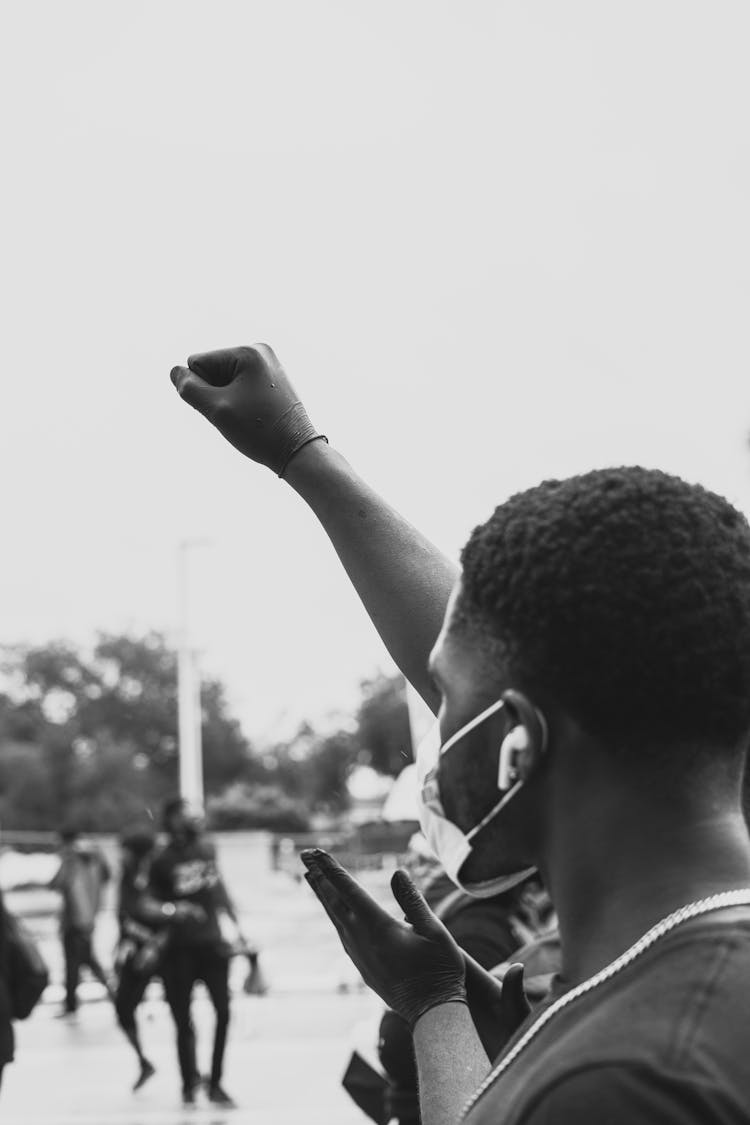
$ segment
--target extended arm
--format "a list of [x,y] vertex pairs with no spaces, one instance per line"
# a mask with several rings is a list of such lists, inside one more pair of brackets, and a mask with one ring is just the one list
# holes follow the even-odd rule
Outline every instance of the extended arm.
[[457,576],[457,568],[369,487],[315,430],[287,376],[271,348],[260,343],[252,347],[234,348],[190,357],[187,367],[174,367],[171,377],[181,397],[206,417],[243,455],[272,469],[304,499],[324,527],[372,621],[398,666],[434,712],[440,703],[426,673],[427,658],[440,629],[450,592]]
[[457,577],[457,568],[364,482],[337,451],[319,440],[303,447],[290,463],[284,478],[312,509],[327,533],[366,610],[396,664],[435,713],[440,701],[427,676],[427,659],[441,627],[449,595]]

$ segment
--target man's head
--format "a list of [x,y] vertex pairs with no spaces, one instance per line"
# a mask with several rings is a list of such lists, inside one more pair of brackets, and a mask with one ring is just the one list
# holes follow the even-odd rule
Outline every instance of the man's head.
[[59,837],[61,844],[64,848],[72,848],[80,839],[81,834],[78,825],[71,822],[65,822],[59,830]]
[[202,810],[183,798],[175,797],[167,800],[164,804],[162,813],[164,830],[176,841],[185,841],[197,838],[204,829],[204,816]]
[[152,829],[147,826],[142,827],[136,826],[123,833],[120,839],[121,848],[132,857],[135,861],[139,862],[144,859],[154,851],[156,844],[156,838]]
[[[441,730],[444,740],[510,688],[545,715],[550,728],[549,757],[572,758],[570,746],[585,742],[615,767],[680,789],[712,776],[736,787],[750,728],[750,529],[744,517],[721,497],[663,473],[635,467],[598,471],[561,481],[549,481],[510,498],[473,532],[462,553],[462,574],[430,663],[443,695]],[[455,800],[452,817],[465,829],[480,796],[497,779],[497,756],[473,754],[467,742],[462,755],[446,755],[443,777]],[[507,707],[471,736],[477,749],[491,739],[498,748],[511,722],[525,721],[514,707]]]

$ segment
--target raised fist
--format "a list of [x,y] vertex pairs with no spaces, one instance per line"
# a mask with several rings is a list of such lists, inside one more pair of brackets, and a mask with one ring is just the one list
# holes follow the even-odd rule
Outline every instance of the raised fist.
[[235,448],[251,459],[267,466],[282,477],[290,460],[303,446],[316,439],[328,440],[316,431],[295,391],[273,351],[267,344],[257,344],[251,347],[238,347],[189,356],[187,367],[177,366],[171,370],[171,379],[181,397],[209,420]]

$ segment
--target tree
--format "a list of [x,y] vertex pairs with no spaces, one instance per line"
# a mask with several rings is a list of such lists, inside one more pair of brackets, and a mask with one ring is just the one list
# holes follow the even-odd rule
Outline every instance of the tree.
[[373,678],[363,681],[361,685],[362,698],[356,716],[357,727],[355,736],[359,749],[359,762],[370,765],[379,773],[395,777],[413,760],[409,717],[404,678],[399,674],[391,676],[381,674]]
[[[178,779],[177,706],[177,657],[160,633],[141,636],[101,634],[89,655],[64,642],[9,650],[4,669],[9,689],[0,698],[0,754],[13,753],[13,777],[0,769],[0,815],[6,825],[52,827],[71,814],[82,820],[82,827],[116,829],[147,807],[156,806],[167,792],[176,790]],[[222,683],[208,679],[201,692],[206,793],[216,793],[251,773],[251,750],[237,721],[231,716]],[[17,749],[26,746],[26,758]]]
[[[177,657],[160,633],[151,633],[141,636],[101,634],[89,653],[65,642],[9,649],[3,669],[8,686],[0,696],[0,819],[7,828],[56,828],[65,818],[74,818],[87,830],[117,830],[146,811],[155,812],[164,796],[178,788]],[[297,817],[300,823],[308,811],[339,813],[349,807],[348,776],[355,766],[362,763],[393,777],[411,760],[409,720],[402,677],[379,674],[361,683],[361,697],[351,723],[325,733],[304,722],[292,739],[255,758],[236,720],[230,713],[223,685],[215,679],[203,682],[201,696],[206,797],[233,796],[212,804],[228,822],[259,815],[250,795],[255,787],[264,787],[263,817],[272,817],[271,806],[277,800],[279,815]]]
[[274,746],[265,757],[266,779],[293,797],[305,802],[314,811],[341,812],[348,807],[350,800],[346,781],[357,759],[358,747],[351,732],[343,730],[322,734],[305,721],[290,741]]
[[361,696],[351,728],[343,728],[327,733],[318,732],[308,723],[303,723],[292,739],[269,750],[263,757],[266,779],[296,798],[306,801],[313,810],[338,813],[346,810],[351,802],[346,782],[355,765],[370,765],[379,773],[396,777],[412,759],[409,717],[403,677],[399,675],[388,676],[382,673],[361,682]]

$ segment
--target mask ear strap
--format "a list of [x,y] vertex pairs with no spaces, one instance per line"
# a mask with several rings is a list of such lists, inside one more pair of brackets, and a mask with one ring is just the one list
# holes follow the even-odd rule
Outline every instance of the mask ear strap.
[[[516,761],[516,755],[531,752],[534,756],[545,751],[547,743],[547,723],[541,712],[532,706],[533,718],[538,726],[538,746],[533,733],[529,729],[529,704],[514,691],[508,690],[500,702],[516,710],[519,715],[520,723],[511,729],[504,739],[500,749],[498,773],[498,787],[504,794],[479,823],[465,837],[470,840],[491,822],[524,785],[526,777],[520,776]],[[498,706],[494,705],[488,711],[499,710]]]
[[515,783],[511,789],[504,793],[502,797],[491,810],[487,813],[483,819],[466,834],[465,838],[470,841],[485,827],[487,826],[523,786],[524,782],[521,780]]
[[461,739],[473,730],[487,718],[501,710],[506,704],[505,699],[501,699],[492,704],[452,735],[441,748],[440,753],[441,756]]

